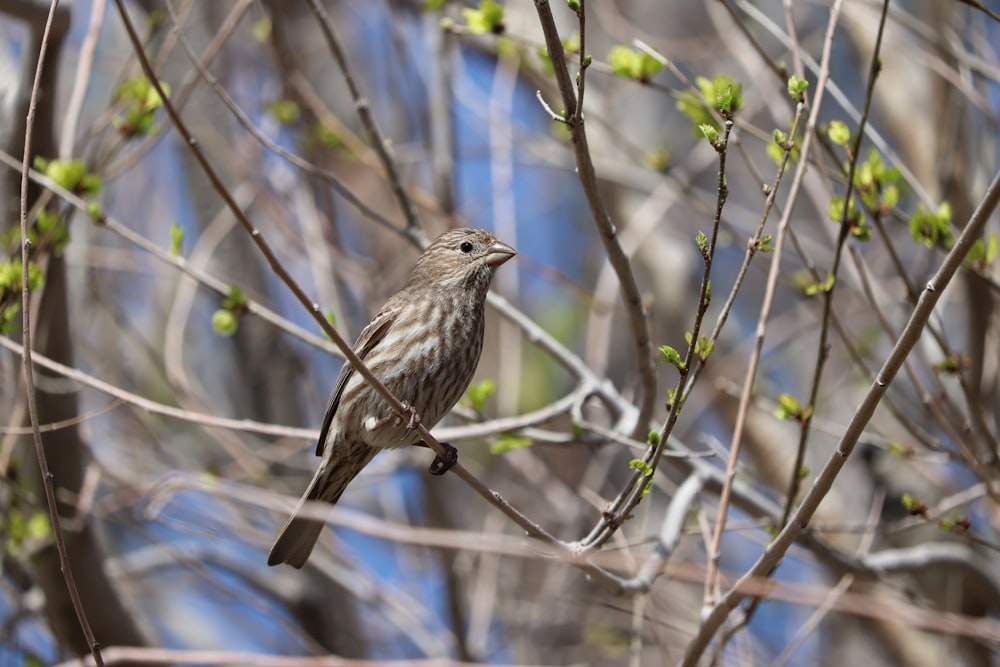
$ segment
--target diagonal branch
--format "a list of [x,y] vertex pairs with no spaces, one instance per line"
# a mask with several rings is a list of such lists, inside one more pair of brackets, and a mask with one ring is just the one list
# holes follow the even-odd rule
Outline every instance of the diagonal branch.
[[[828,357],[830,328],[834,297],[837,291],[837,278],[844,251],[851,229],[848,219],[861,143],[867,125],[877,79],[881,69],[881,48],[888,14],[889,0],[884,0],[874,49],[871,58],[862,115],[851,152],[844,196],[844,203],[837,240],[829,273],[834,279],[832,286],[823,293],[822,315],[815,370],[812,376],[812,385],[806,407],[807,413],[802,417],[795,461],[791,469],[785,510],[781,526],[786,522],[800,489],[801,481],[800,471],[804,463],[810,431],[812,417],[815,413],[821,386],[821,382]],[[824,66],[828,54],[824,52]],[[831,43],[833,25],[829,37]],[[821,68],[821,75],[827,70]]]
[[740,589],[753,580],[766,576],[774,569],[806,527],[847,461],[899,369],[918,341],[943,291],[949,284],[975,242],[982,234],[991,214],[1000,202],[1000,172],[994,178],[961,235],[923,291],[906,325],[855,412],[840,441],[787,524],[768,546],[763,554],[705,616],[703,622],[689,644],[681,664],[687,667],[696,665],[713,637],[734,608],[750,594]]
[[[632,426],[633,437],[645,440],[656,399],[656,378],[650,330],[638,285],[629,260],[618,241],[616,227],[601,196],[595,168],[590,154],[582,109],[578,104],[576,93],[567,65],[564,51],[548,0],[535,0],[535,5],[543,31],[547,48],[565,109],[560,119],[567,125],[572,137],[579,178],[610,263],[618,277],[633,339],[641,388],[641,402],[636,422]],[[586,72],[582,69],[578,75],[583,78]],[[581,2],[580,15],[585,10]]]
[[[787,236],[794,207],[790,203],[785,209],[777,227],[774,249],[756,329],[755,343],[745,376],[730,445],[726,473],[726,482],[722,490],[709,555],[709,564],[705,588],[705,603],[710,604],[714,598],[719,584],[719,565],[721,558],[721,545],[728,514],[731,487],[736,475],[736,470],[748,408],[756,381],[757,372],[780,272],[785,240]],[[834,33],[842,0],[837,0],[831,9],[826,38],[824,42],[821,69],[802,142],[801,155],[791,183],[787,201],[794,202],[803,183],[823,97],[829,72],[829,65],[832,49]],[[788,140],[794,142],[794,136]]]
[[373,148],[383,165],[391,188],[406,219],[405,234],[414,239],[422,238],[422,231],[412,201],[405,191],[396,163],[390,152],[389,145],[378,127],[371,109],[370,103],[359,84],[348,59],[345,49],[333,27],[330,17],[320,0],[307,0],[310,8],[318,20],[320,29],[332,54],[346,81],[360,119],[368,134]]
[[[271,269],[343,353],[346,360],[401,418],[408,419],[408,413],[405,407],[377,378],[321,313],[318,304],[314,303],[281,263],[267,241],[235,200],[170,101],[144,52],[140,38],[122,0],[115,0],[116,7],[143,71],[163,102],[163,106],[190,151],[214,188],[249,235]],[[489,488],[460,464],[456,464],[449,470],[460,478],[478,494],[503,512],[530,536],[557,547],[562,552],[571,554],[571,550]],[[419,422],[414,429],[429,448],[441,457],[446,455],[445,447]],[[596,570],[591,565],[580,565],[586,571]]]

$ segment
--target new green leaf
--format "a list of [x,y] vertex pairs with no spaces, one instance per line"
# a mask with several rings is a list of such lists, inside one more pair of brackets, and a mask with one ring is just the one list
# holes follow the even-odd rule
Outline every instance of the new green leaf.
[[494,455],[502,454],[512,450],[526,448],[533,445],[532,439],[523,435],[511,433],[504,433],[499,435],[497,439],[490,447],[490,453]]
[[462,12],[469,30],[474,34],[501,34],[504,30],[504,7],[491,0],[482,0],[478,9],[464,8]]
[[485,379],[479,382],[471,384],[468,389],[466,394],[467,398],[473,409],[477,412],[483,412],[486,400],[495,392],[496,388],[495,382],[489,379]]

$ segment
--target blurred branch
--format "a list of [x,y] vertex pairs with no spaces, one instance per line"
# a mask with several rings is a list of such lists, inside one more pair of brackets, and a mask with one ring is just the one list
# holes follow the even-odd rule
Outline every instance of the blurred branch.
[[976,586],[984,600],[994,600],[994,607],[987,612],[995,614],[1000,606],[1000,581],[994,573],[991,562],[966,545],[947,542],[929,542],[908,547],[895,549],[886,549],[861,557],[861,563],[874,572],[894,573],[917,572],[926,570],[940,572],[942,567],[950,571],[962,571],[971,574]]
[[106,0],[93,0],[91,8],[88,30],[80,47],[76,73],[70,98],[67,104],[62,127],[58,155],[60,159],[67,160],[72,157],[74,150],[74,143],[81,112],[93,68],[94,54],[97,48],[100,31],[103,24],[106,6]]
[[[156,402],[103,381],[89,374],[54,361],[36,353],[32,357],[33,364],[46,368],[110,396],[149,412],[206,426],[273,436],[299,438],[307,440],[313,440],[319,435],[317,430],[274,425],[248,420],[223,418],[182,409]],[[0,336],[0,347],[22,354],[23,347],[5,337]]]
[[[618,241],[616,227],[604,202],[588,144],[583,112],[579,104],[567,64],[563,47],[548,0],[535,0],[535,6],[543,32],[547,49],[565,109],[560,118],[570,131],[575,151],[578,175],[607,255],[618,276],[634,342],[637,368],[640,381],[641,402],[632,432],[633,437],[642,438],[648,430],[657,397],[652,343],[649,326],[638,285],[629,260]],[[584,24],[584,6],[582,2],[578,14],[582,39]],[[584,90],[582,80],[586,75],[586,70],[582,68],[578,74],[581,80],[580,93]]]
[[[757,372],[781,268],[784,246],[794,206],[809,163],[808,159],[829,71],[829,62],[841,0],[836,0],[831,8],[826,37],[823,44],[823,52],[820,73],[803,137],[801,155],[791,182],[786,205],[778,225],[763,301],[759,313],[754,344],[745,375],[729,450],[730,454],[727,464],[726,481],[721,494],[709,557],[709,566],[705,589],[705,607],[712,605],[719,593],[719,565],[721,557],[721,543],[729,509],[730,489],[734,478],[752,391],[757,381]],[[795,142],[792,136],[789,141]]]
[[[709,467],[690,474],[686,483],[677,492],[666,517],[661,524],[656,551],[634,576],[626,577],[616,573],[626,570],[618,553],[608,550],[595,553],[584,560],[560,545],[548,545],[509,535],[493,534],[486,538],[481,532],[429,528],[391,521],[339,506],[334,507],[318,502],[307,503],[302,509],[303,515],[373,537],[407,545],[558,562],[585,570],[598,583],[614,594],[628,597],[648,593],[657,577],[663,573],[689,581],[699,581],[703,575],[703,567],[681,563],[675,570],[666,562],[682,533],[686,514],[703,487],[716,492],[721,486],[721,471]],[[156,518],[178,493],[190,490],[198,490],[245,505],[279,513],[287,512],[291,498],[271,492],[262,493],[260,488],[201,475],[176,473],[169,475],[144,488],[142,493],[150,499],[144,515],[148,518]],[[855,557],[833,550],[808,529],[799,541],[822,561],[830,563],[836,572],[870,576],[876,573]],[[741,506],[752,514],[775,518],[780,514],[780,506],[762,497],[750,488],[736,487]]]
[[[33,31],[37,38],[37,60],[26,116],[20,190],[20,212],[22,344],[23,371],[28,412],[31,425],[35,453],[41,475],[41,482],[45,493],[47,510],[58,555],[59,566],[73,611],[95,664],[99,667],[103,667],[100,645],[94,634],[76,582],[62,527],[53,476],[50,470],[40,432],[32,356],[31,306],[29,284],[30,247],[28,227],[29,189],[28,168],[33,156],[32,143],[39,93],[44,76],[47,85],[48,109],[54,108],[54,71],[58,63],[58,50],[65,33],[68,9],[59,13],[62,26],[53,33],[53,25],[57,14],[58,0],[52,0],[42,29],[38,30],[37,21]],[[48,76],[44,75],[46,57],[51,54],[56,62],[49,65]],[[25,65],[29,66],[33,59],[26,56]],[[51,134],[50,126],[44,129]],[[48,43],[51,35],[54,43]]]
[[[75,416],[70,418],[47,423],[41,423],[38,427],[40,432],[54,431],[78,425],[116,409],[123,405],[127,405],[125,400],[118,398],[106,405]],[[12,427],[0,426],[0,434],[23,435],[32,435],[33,429],[30,425],[25,427]],[[21,350],[21,346],[15,345],[8,349],[16,353]],[[39,356],[35,354],[32,359],[38,364]],[[0,337],[0,345],[7,339]]]
[[372,147],[380,159],[385,170],[389,184],[406,219],[405,234],[413,240],[422,240],[424,235],[411,199],[406,193],[395,161],[391,153],[390,144],[379,128],[373,114],[367,97],[362,90],[345,51],[325,8],[319,0],[308,0],[309,6],[318,20],[321,31],[334,58],[346,81],[360,119],[368,134]]
[[[869,125],[866,129],[866,138],[900,170],[908,185],[925,206],[933,207],[934,200],[920,181],[892,146],[889,140],[877,129]],[[792,45],[788,36],[756,6],[746,0],[734,0],[735,4],[783,46],[790,49]],[[860,124],[861,112],[854,104],[835,80],[828,80],[826,86],[832,99],[842,108],[852,121]],[[722,5],[733,17],[734,24],[752,43],[756,44],[756,39],[745,22],[737,15],[727,0],[723,0]],[[821,65],[807,52],[801,52],[802,60],[809,73],[818,78],[822,72]],[[780,71],[775,67],[774,72],[779,79],[778,83],[783,89],[787,83],[780,79]]]
[[[340,349],[347,361],[378,393],[401,418],[408,419],[407,409],[377,378],[332,325],[326,319],[278,259],[265,239],[245,213],[241,210],[177,112],[171,104],[143,51],[141,43],[122,0],[114,0],[143,70],[159,95],[178,132],[215,189],[223,199],[249,235],[274,273]],[[552,546],[568,550],[562,543],[489,488],[459,463],[448,470],[465,481],[475,492],[509,517],[530,535]],[[433,437],[423,424],[417,423],[415,430],[426,445],[439,456],[447,455],[439,441]],[[584,570],[592,570],[589,566],[583,565]]]
[[284,148],[261,131],[222,86],[217,79],[206,67],[186,38],[172,2],[165,3],[178,37],[178,41],[200,76],[213,90],[241,125],[262,145],[268,150],[309,174],[317,176],[328,182],[335,191],[364,216],[386,228],[398,231],[397,227],[388,219],[377,212],[346,186],[334,172],[316,165]]
[[[202,285],[214,291],[222,297],[228,296],[231,285],[190,264],[184,257],[172,254],[169,250],[148,239],[102,211],[96,224],[105,227],[126,240],[149,253],[162,262],[182,272]],[[333,354],[340,354],[339,348],[328,339],[311,333],[247,296],[246,310],[291,335],[313,346]],[[27,172],[31,180],[52,192],[81,212],[91,216],[91,207],[89,202],[61,187],[49,178],[32,169]],[[0,150],[0,161],[20,172],[21,166],[12,156]]]
[[[808,401],[805,405],[806,414],[799,421],[800,432],[795,461],[790,472],[785,510],[780,527],[784,526],[799,493],[801,482],[800,472],[804,463],[812,416],[815,412],[826,362],[829,355],[829,339],[834,296],[838,291],[837,281],[845,245],[850,236],[851,226],[848,220],[850,208],[847,202],[852,201],[861,142],[866,128],[876,85],[881,69],[881,51],[889,4],[889,0],[884,0],[874,48],[871,57],[863,107],[848,165],[843,209],[828,275],[834,279],[830,289],[824,291],[821,321],[815,364]],[[826,83],[834,30],[839,14],[840,5],[835,5],[831,12],[831,24],[828,33],[829,44],[824,48],[820,79],[818,87]],[[817,93],[815,105],[819,106],[822,93],[822,89]],[[808,133],[814,131],[814,121],[807,128]],[[803,153],[808,154],[803,141]]]
[[916,344],[942,293],[949,284],[976,240],[982,235],[983,229],[1000,200],[1000,173],[998,173],[987,189],[979,205],[953,247],[948,253],[934,276],[927,284],[906,325],[855,412],[842,438],[785,527],[774,539],[765,552],[703,618],[703,622],[688,646],[682,664],[693,667],[729,614],[748,595],[738,591],[740,583],[758,577],[768,576],[805,528],[841,471],[903,362]]
[[[816,630],[824,618],[826,618],[838,599],[848,591],[855,581],[854,573],[845,573],[840,579],[824,601],[811,614],[775,659],[770,667],[779,667],[787,662],[791,658]],[[884,507],[885,493],[877,493],[871,505],[862,538],[857,550],[857,554],[860,559],[868,554],[874,541],[881,513]],[[751,604],[758,605],[763,598],[755,598]],[[727,640],[735,633],[731,631],[727,633]]]
[[455,112],[454,96],[452,86],[452,60],[455,40],[451,33],[438,27],[445,14],[442,9],[424,8],[430,50],[433,60],[429,85],[430,163],[435,197],[446,214],[453,215],[456,209],[454,174],[455,137],[452,118]]
[[[221,53],[223,47],[248,9],[254,4],[254,0],[238,0],[221,23],[216,35],[199,56],[198,61],[205,68]],[[108,166],[104,171],[105,178],[111,179],[134,168],[159,142],[162,138],[169,135],[168,131],[172,120],[167,117],[162,119],[158,125],[158,131],[146,137],[119,162]],[[187,73],[176,91],[171,91],[172,96],[171,100],[176,109],[183,109],[195,90],[201,78],[198,70],[192,70]],[[147,13],[162,11],[160,0],[149,0],[150,7],[146,7]]]
[[[513,557],[550,559],[558,556],[553,550],[540,547],[536,541],[530,541],[521,536],[494,534],[488,537],[477,531],[431,528],[392,521],[341,506],[332,506],[319,502],[308,502],[302,508],[303,516],[326,522],[330,525],[349,529],[365,535],[401,544],[439,549],[468,551]],[[239,503],[279,513],[286,513],[294,499],[274,492],[263,492],[259,487],[191,474],[173,473],[158,480],[143,490],[149,501],[144,513],[147,518],[157,518],[179,493],[195,490],[233,500]]]
[[[153,649],[122,647],[107,647],[105,651],[106,665],[139,664],[152,666],[159,665],[198,665],[266,667],[376,667],[380,665],[389,666],[397,663],[393,661],[378,662],[366,659],[357,660],[334,656],[301,657],[273,655],[242,651],[182,650],[161,648]],[[410,659],[405,661],[407,667],[476,667],[482,663],[461,662],[449,659],[436,659],[416,660]],[[92,662],[85,660],[72,660],[60,663],[53,667],[91,667]],[[515,667],[530,667],[519,662]],[[498,663],[496,667],[505,667]]]
[[[205,426],[261,435],[307,440],[315,440],[319,433],[318,429],[309,429],[265,423],[244,419],[231,419],[179,408],[154,401],[101,380],[90,374],[54,361],[36,353],[31,356],[34,363],[105,394],[116,398],[115,403],[91,412],[91,417],[123,405],[132,405],[147,412]],[[583,392],[579,390],[564,397],[545,408],[515,416],[459,426],[442,427],[433,431],[439,441],[462,440],[521,430],[544,423],[568,412],[579,399]],[[22,353],[23,347],[5,337],[0,337],[0,346],[18,354]],[[88,418],[81,416],[49,425],[42,430],[56,430]],[[0,429],[0,432],[18,432],[12,429]]]
[[653,552],[632,579],[622,582],[622,588],[630,595],[648,593],[657,577],[662,573],[666,564],[681,538],[686,520],[691,507],[695,503],[705,484],[706,479],[696,472],[689,475],[673,495],[667,508]]

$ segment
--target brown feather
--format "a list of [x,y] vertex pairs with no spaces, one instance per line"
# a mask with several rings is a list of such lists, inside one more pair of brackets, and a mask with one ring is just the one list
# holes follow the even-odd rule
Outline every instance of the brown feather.
[[[515,251],[486,231],[462,229],[444,233],[420,256],[406,284],[389,299],[359,336],[353,348],[373,373],[396,397],[416,411],[425,427],[432,428],[455,405],[473,377],[482,349],[484,326],[484,303],[495,269],[515,255]],[[414,445],[420,438],[407,427],[407,421],[395,415],[390,405],[347,363],[341,371],[326,410],[316,451],[323,458],[319,468],[269,553],[268,564],[288,563],[299,568],[307,561],[324,523],[298,516],[307,501],[337,502],[348,485],[381,449]]]

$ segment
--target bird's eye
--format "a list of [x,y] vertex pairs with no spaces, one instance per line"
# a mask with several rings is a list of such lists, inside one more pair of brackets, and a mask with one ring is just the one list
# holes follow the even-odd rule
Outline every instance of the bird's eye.
[[473,245],[470,241],[465,241],[460,244],[459,249],[464,253],[470,253],[473,249]]

